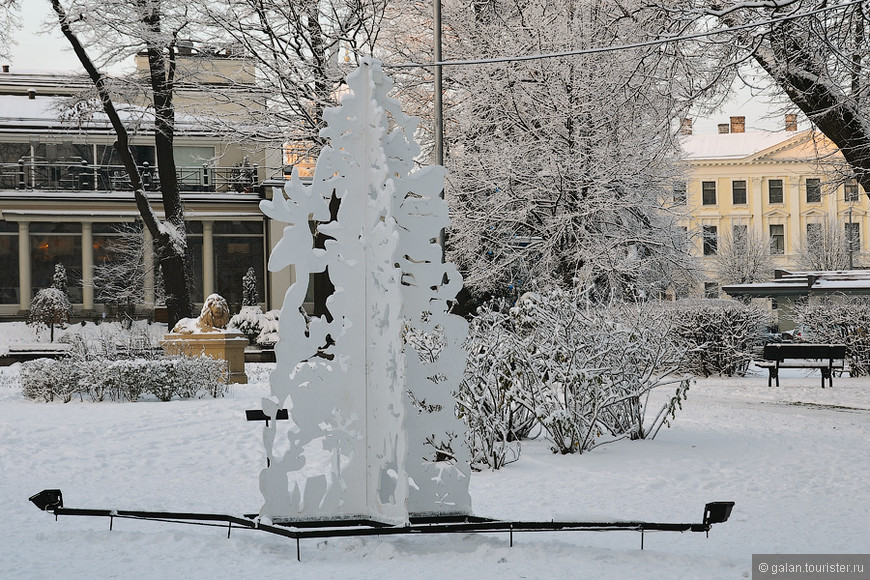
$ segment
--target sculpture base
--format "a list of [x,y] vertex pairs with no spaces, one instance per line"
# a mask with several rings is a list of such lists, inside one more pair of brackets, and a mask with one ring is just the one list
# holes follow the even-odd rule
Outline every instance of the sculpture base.
[[172,333],[164,335],[161,345],[167,355],[209,356],[215,359],[227,361],[229,375],[227,383],[234,383],[247,384],[247,377],[245,371],[245,348],[248,344],[248,340],[241,332]]

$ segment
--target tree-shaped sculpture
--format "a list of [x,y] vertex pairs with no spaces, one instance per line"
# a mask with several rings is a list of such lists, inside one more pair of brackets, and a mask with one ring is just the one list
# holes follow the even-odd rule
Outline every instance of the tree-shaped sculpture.
[[[464,448],[463,425],[455,416],[453,395],[465,366],[461,343],[467,331],[465,320],[446,311],[462,284],[455,266],[444,263],[437,240],[440,230],[450,224],[446,204],[439,196],[446,171],[441,165],[412,170],[420,150],[413,137],[419,120],[403,114],[397,101],[386,96],[392,84],[376,60],[368,60],[346,79],[349,89],[340,106],[324,113],[328,126],[320,133],[331,141],[319,156],[312,184],[303,184],[295,171],[282,192],[260,203],[265,215],[288,224],[270,257],[269,267],[273,272],[293,265],[296,282],[287,290],[280,318],[280,338],[275,348],[277,363],[270,379],[272,396],[263,400],[263,411],[272,418],[282,406],[290,408],[290,422],[269,421],[263,433],[269,466],[261,473],[260,484],[265,501],[261,514],[272,518],[317,519],[365,517],[399,525],[413,514],[469,514],[469,452]],[[326,272],[335,291],[326,299],[327,315],[308,317],[301,310],[310,273]],[[322,249],[315,248],[309,218],[327,241]],[[337,218],[331,218],[330,202],[338,203]]]

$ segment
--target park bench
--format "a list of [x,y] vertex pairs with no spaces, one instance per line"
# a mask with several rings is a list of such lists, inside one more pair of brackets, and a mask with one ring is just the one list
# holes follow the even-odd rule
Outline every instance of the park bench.
[[843,370],[846,351],[846,345],[840,344],[786,343],[770,343],[764,346],[763,356],[764,360],[756,363],[759,367],[767,368],[769,372],[768,384],[769,388],[773,380],[776,379],[776,386],[779,387],[779,368],[818,368],[821,372],[821,386],[825,389],[825,379],[832,388],[833,370]]

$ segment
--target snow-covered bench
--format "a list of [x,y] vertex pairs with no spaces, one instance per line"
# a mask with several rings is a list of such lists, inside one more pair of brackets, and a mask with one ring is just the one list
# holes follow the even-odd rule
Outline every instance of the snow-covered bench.
[[770,343],[764,346],[763,356],[765,360],[756,362],[757,366],[768,369],[769,373],[768,387],[775,378],[777,388],[779,385],[779,368],[818,368],[821,372],[821,386],[825,389],[825,379],[832,388],[833,370],[843,370],[846,351],[846,345],[840,344],[784,343]]

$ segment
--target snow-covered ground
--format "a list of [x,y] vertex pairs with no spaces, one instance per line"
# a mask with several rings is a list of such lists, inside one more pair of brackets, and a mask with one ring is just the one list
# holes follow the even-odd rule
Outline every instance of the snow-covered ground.
[[228,540],[225,529],[117,519],[111,532],[104,518],[53,517],[36,509],[26,498],[45,488],[62,488],[66,506],[243,514],[259,510],[258,473],[265,461],[258,424],[245,422],[243,410],[256,407],[267,392],[268,365],[248,365],[251,384],[235,386],[228,398],[141,403],[34,403],[20,397],[15,366],[0,369],[0,578],[288,578],[465,578],[506,580],[516,578],[750,578],[752,553],[870,553],[870,379],[835,378],[834,389],[820,389],[818,377],[788,376],[779,388],[768,389],[766,376],[699,380],[671,428],[662,430],[655,441],[619,442],[580,456],[552,455],[543,441],[525,442],[521,460],[497,472],[475,473],[471,487],[476,515],[523,520],[630,520],[700,522],[705,502],[728,499],[737,502],[729,522],[715,526],[710,534],[646,534],[644,551],[635,532],[557,532],[516,534],[511,548],[506,534],[407,536],[302,540],[302,563],[297,562],[294,541],[260,532],[235,529]]

